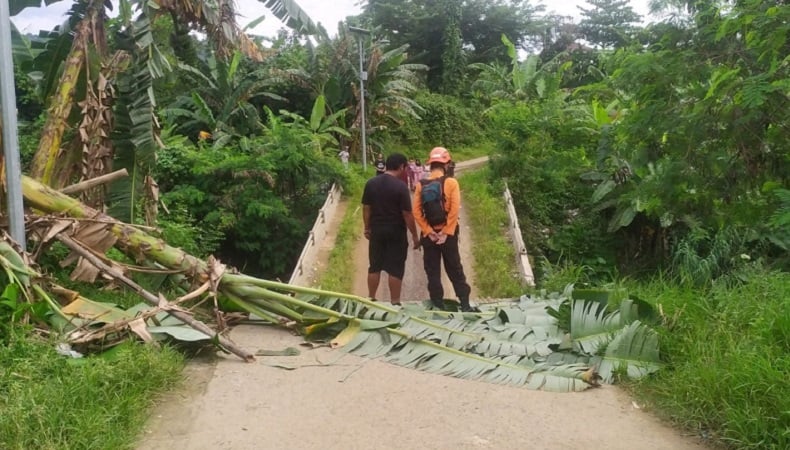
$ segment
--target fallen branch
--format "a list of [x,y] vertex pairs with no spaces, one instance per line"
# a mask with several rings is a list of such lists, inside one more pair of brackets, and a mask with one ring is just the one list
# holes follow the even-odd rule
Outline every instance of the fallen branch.
[[59,192],[70,195],[72,194],[79,193],[99,185],[106,184],[118,179],[128,176],[128,173],[126,169],[121,169],[116,171],[74,184],[65,187],[59,190]]
[[[84,258],[99,269],[125,284],[131,288],[143,298],[146,303],[156,307],[160,307],[160,298],[152,293],[147,291],[141,286],[121,273],[116,269],[108,265],[73,239],[63,234],[58,234],[57,239]],[[255,360],[254,355],[238,347],[232,342],[215,331],[202,322],[195,319],[190,315],[179,310],[169,309],[167,312],[177,318],[194,329],[214,338],[220,345],[247,362],[251,362]]]

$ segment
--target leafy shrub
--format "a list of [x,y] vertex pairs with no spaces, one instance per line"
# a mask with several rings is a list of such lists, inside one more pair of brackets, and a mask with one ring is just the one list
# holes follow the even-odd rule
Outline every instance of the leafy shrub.
[[415,100],[424,110],[420,115],[420,119],[410,118],[406,119],[403,125],[390,132],[391,137],[412,147],[426,148],[422,153],[427,153],[427,149],[439,145],[447,147],[454,147],[462,145],[470,145],[480,140],[484,129],[481,125],[481,121],[485,120],[479,111],[464,104],[462,100],[456,97],[433,93],[426,91],[421,91],[416,95]]
[[225,236],[219,228],[202,227],[184,205],[174,205],[165,213],[158,216],[158,226],[161,231],[161,237],[168,245],[180,248],[190,254],[200,258],[204,258],[217,251]]
[[589,203],[592,193],[592,186],[581,178],[593,165],[586,152],[594,141],[586,130],[576,125],[576,106],[558,98],[541,103],[500,104],[491,109],[492,129],[496,136],[496,152],[492,159],[493,179],[505,178],[511,191],[528,247],[535,257],[546,256],[552,263],[562,256],[586,263],[598,265],[610,263],[612,239],[601,232],[601,219]]
[[278,118],[271,116],[266,135],[252,139],[243,139],[237,147],[192,146],[174,137],[174,145],[163,150],[158,177],[163,192],[162,199],[175,214],[164,221],[163,231],[182,246],[195,249],[196,254],[205,254],[215,250],[221,259],[256,276],[287,278],[293,267],[327,193],[333,182],[342,182],[347,176],[334,156],[319,153],[310,145],[311,133],[295,125],[282,123]]

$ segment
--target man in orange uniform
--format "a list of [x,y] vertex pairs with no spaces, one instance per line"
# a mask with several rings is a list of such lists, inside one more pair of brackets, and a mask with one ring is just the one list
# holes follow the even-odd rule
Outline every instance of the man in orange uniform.
[[[444,293],[441,281],[441,265],[443,260],[445,269],[460,302],[462,311],[473,311],[469,299],[471,289],[466,279],[460,257],[459,246],[459,237],[460,188],[457,179],[446,176],[447,165],[452,160],[449,151],[441,146],[431,150],[429,158],[430,172],[426,179],[416,185],[412,204],[414,219],[421,233],[421,243],[423,250],[423,262],[428,281],[428,289],[431,301],[435,308],[442,309]],[[430,224],[423,207],[422,191],[431,181],[439,178],[442,187],[443,203],[446,218],[443,223]]]

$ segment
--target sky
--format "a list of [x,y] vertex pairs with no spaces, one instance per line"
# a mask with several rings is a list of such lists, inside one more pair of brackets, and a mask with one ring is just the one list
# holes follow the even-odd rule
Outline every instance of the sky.
[[[321,22],[331,35],[335,35],[338,23],[350,15],[355,15],[359,13],[361,0],[296,0],[303,10],[316,22]],[[51,5],[45,8],[27,8],[11,19],[22,33],[36,33],[40,29],[52,29],[64,20],[64,16],[73,2],[65,0]],[[239,17],[238,22],[242,26],[261,16],[266,16],[262,23],[250,31],[253,34],[269,36],[274,36],[283,25],[269,13],[262,3],[257,0],[236,0],[237,10]],[[578,6],[587,4],[584,0],[542,0],[548,11],[554,11],[560,14],[579,17]],[[637,13],[646,16],[648,10],[647,6],[648,0],[631,0],[631,5]]]

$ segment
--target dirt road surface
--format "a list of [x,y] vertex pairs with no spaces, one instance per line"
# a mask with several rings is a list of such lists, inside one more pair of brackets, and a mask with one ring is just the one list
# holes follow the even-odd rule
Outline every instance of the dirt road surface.
[[[191,362],[187,367],[185,388],[162,399],[147,425],[138,449],[244,450],[263,449],[453,449],[537,449],[678,450],[705,449],[695,438],[685,436],[659,421],[617,387],[607,386],[579,393],[555,394],[428,374],[346,354],[338,350],[301,348],[299,356],[259,357],[255,363],[244,363],[231,356],[216,356],[208,360]],[[232,339],[249,350],[299,347],[302,339],[283,330],[268,326],[244,325],[232,330]],[[403,299],[427,299],[420,253],[413,252],[409,256]],[[366,241],[362,237],[353,256],[357,274],[353,294],[366,295]],[[470,250],[473,237],[467,229],[462,230],[462,256],[470,283],[474,286]],[[358,199],[353,199],[343,206],[357,208]],[[446,283],[446,297],[452,297],[452,288]]]

